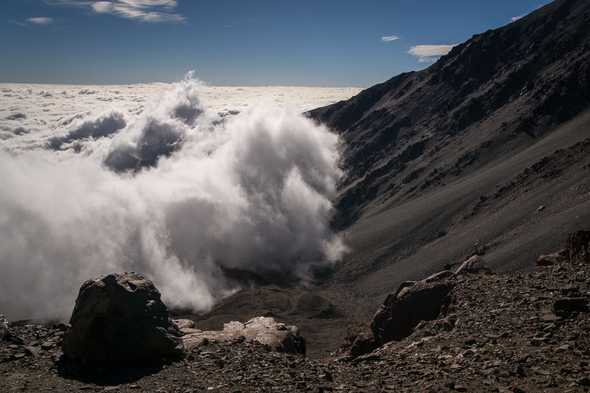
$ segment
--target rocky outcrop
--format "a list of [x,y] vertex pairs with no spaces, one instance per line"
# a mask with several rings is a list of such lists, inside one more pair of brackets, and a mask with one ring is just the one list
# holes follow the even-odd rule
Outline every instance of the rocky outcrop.
[[377,343],[382,344],[394,340],[400,340],[410,335],[415,327],[422,321],[435,320],[450,305],[452,284],[448,281],[436,281],[430,282],[420,281],[410,285],[405,285],[395,294],[388,296],[373,318],[370,328]]
[[123,274],[112,274],[85,282],[81,287],[70,322],[71,326],[63,342],[63,350],[66,360],[85,366],[114,366],[118,365],[133,366],[141,364],[154,364],[183,356],[183,345],[180,331],[170,318],[168,311],[161,299],[161,295],[151,281],[136,273]]
[[389,342],[402,340],[412,334],[417,326],[425,322],[441,319],[437,325],[441,330],[452,329],[455,321],[442,318],[449,308],[452,298],[452,289],[457,279],[464,275],[490,272],[480,255],[474,255],[461,262],[455,272],[447,269],[431,275],[421,281],[406,281],[401,283],[396,291],[389,295],[377,311],[370,324],[370,330],[358,334],[344,346],[346,354],[344,358],[356,358],[368,353]]
[[378,347],[379,347],[379,343],[376,340],[372,332],[362,332],[357,335],[354,339],[348,351],[350,357],[355,358],[362,355],[369,353]]
[[179,324],[184,335],[182,339],[186,348],[190,350],[205,344],[212,342],[238,342],[243,341],[252,342],[256,342],[278,352],[305,354],[306,349],[304,338],[300,335],[297,327],[278,322],[274,318],[268,317],[256,317],[244,323],[234,321],[224,324],[223,330],[219,331],[205,331],[199,330],[185,320],[181,320]]

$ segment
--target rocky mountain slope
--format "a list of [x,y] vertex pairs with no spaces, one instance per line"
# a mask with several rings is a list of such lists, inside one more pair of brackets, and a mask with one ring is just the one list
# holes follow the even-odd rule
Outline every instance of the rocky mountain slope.
[[563,234],[586,227],[590,219],[590,13],[590,2],[582,0],[558,0],[507,26],[480,34],[456,47],[426,70],[403,74],[368,89],[350,99],[308,113],[341,134],[346,175],[341,185],[334,225],[342,230],[351,251],[319,287],[247,289],[223,301],[208,315],[194,318],[209,327],[220,328],[222,322],[268,314],[297,325],[311,342],[310,355],[332,351],[346,335],[349,327],[364,323],[381,301],[404,280],[414,280],[458,263],[475,253],[485,254],[486,263],[495,271],[514,271],[531,268],[538,254],[554,250],[565,240]]
[[308,113],[341,134],[346,175],[341,185],[334,225],[342,230],[350,251],[330,276],[317,286],[301,288],[295,286],[246,289],[224,300],[206,316],[185,316],[208,328],[220,329],[223,322],[268,315],[298,326],[309,341],[308,354],[318,357],[337,347],[350,331],[366,322],[379,304],[405,280],[415,280],[459,263],[475,253],[484,255],[487,264],[495,271],[518,271],[531,268],[539,253],[549,252],[560,246],[566,233],[587,227],[590,218],[590,28],[590,2],[582,0],[558,0],[507,26],[480,34],[456,47],[426,70],[403,74],[368,89],[350,99]]
[[[489,273],[484,269],[464,268],[454,274],[438,274],[424,281],[434,286],[448,286],[448,302],[438,315],[428,316],[405,334],[376,348],[351,356],[347,348],[331,357],[315,359],[295,354],[272,352],[269,347],[248,340],[210,341],[191,348],[183,360],[156,366],[118,368],[110,371],[94,367],[84,376],[69,374],[61,358],[60,342],[70,334],[67,325],[8,324],[8,333],[0,337],[0,392],[32,391],[54,391],[67,392],[90,391],[182,393],[207,391],[218,392],[394,392],[416,391],[449,392],[475,391],[482,392],[581,392],[590,390],[590,341],[587,332],[590,327],[590,264],[582,259],[569,262],[563,253],[542,259],[538,269],[528,273]],[[401,292],[411,287],[404,283],[396,296],[401,299]],[[414,295],[424,289],[423,285],[413,286]],[[425,305],[437,300],[427,295]],[[393,311],[398,320],[401,309]],[[378,321],[383,307],[372,322]]]
[[[98,372],[86,378],[72,377],[59,361],[61,342],[69,327],[28,323],[0,324],[0,391],[148,391],[153,392],[236,391],[502,391],[590,391],[590,343],[586,333],[589,329],[590,265],[582,261],[566,261],[563,254],[542,258],[542,266],[534,267],[538,256],[559,249],[570,232],[590,226],[590,2],[583,0],[557,0],[513,24],[475,36],[457,47],[426,70],[404,74],[362,92],[354,98],[309,113],[341,134],[347,175],[341,185],[335,226],[342,230],[351,251],[319,285],[250,288],[228,297],[207,315],[186,315],[176,309],[173,316],[193,319],[200,330],[220,329],[225,322],[263,316],[298,326],[306,341],[307,356],[270,352],[268,347],[248,341],[210,342],[197,335],[199,343],[183,360],[153,368],[128,368],[118,373]],[[393,315],[413,303],[412,291],[433,290],[446,300],[418,318]],[[445,285],[403,283],[455,268],[475,256],[485,262],[490,272],[436,275]],[[408,325],[396,330],[391,323],[406,318]],[[381,303],[379,322],[368,324]]]
[[560,234],[579,228],[590,219],[590,99],[590,2],[582,0],[558,0],[507,26],[476,35],[423,71],[402,74],[362,92],[351,99],[309,112],[311,116],[337,130],[344,141],[344,164],[348,175],[341,185],[336,226],[344,229],[352,251],[338,268],[333,283],[357,294],[379,301],[403,280],[416,278],[461,260],[472,252],[475,245],[484,252],[491,268],[503,270],[515,270],[530,267],[536,252],[553,249],[563,240]]

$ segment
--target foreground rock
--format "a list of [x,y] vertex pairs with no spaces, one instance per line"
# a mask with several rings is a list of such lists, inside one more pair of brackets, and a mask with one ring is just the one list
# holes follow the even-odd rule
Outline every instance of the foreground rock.
[[[234,393],[239,392],[429,392],[588,392],[590,370],[590,314],[581,298],[586,298],[590,292],[590,264],[565,262],[549,267],[540,267],[528,273],[511,272],[504,274],[468,274],[451,278],[453,284],[451,303],[446,314],[432,321],[420,321],[409,336],[397,341],[391,341],[352,362],[335,361],[329,357],[318,359],[270,351],[268,347],[255,341],[209,341],[189,350],[183,361],[175,362],[155,372],[151,370],[129,380],[111,379],[97,383],[62,377],[57,371],[51,343],[59,340],[63,326],[15,322],[9,324],[11,335],[22,339],[21,343],[0,340],[0,392],[38,392],[45,391],[66,392],[111,391],[121,392],[180,393],[209,391]],[[372,335],[370,331],[359,342],[371,345]],[[183,330],[194,329],[192,321],[182,321]]]
[[415,327],[422,321],[435,320],[448,306],[451,299],[450,294],[452,286],[448,281],[424,281],[412,283],[404,283],[396,293],[388,296],[384,303],[376,313],[371,323],[371,327],[376,343],[381,344],[394,340],[400,340],[410,335]]
[[167,308],[162,302],[160,293],[151,282],[139,274],[131,273],[110,274],[101,278],[85,282],[81,287],[70,322],[71,328],[64,339],[63,348],[65,359],[86,366],[114,366],[118,365],[135,366],[139,364],[155,364],[183,356],[183,347],[180,331],[170,318]]
[[288,353],[305,354],[306,349],[304,338],[300,335],[297,327],[283,324],[269,317],[256,317],[244,323],[235,321],[224,324],[223,331],[202,331],[194,328],[190,323],[185,320],[178,321],[177,323],[185,335],[183,339],[185,347],[190,350],[210,342],[233,343],[243,341],[260,343],[274,351]]

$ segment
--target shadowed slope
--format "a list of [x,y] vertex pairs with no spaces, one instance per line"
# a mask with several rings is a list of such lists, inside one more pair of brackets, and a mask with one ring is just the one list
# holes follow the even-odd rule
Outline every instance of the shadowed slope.
[[548,249],[563,241],[561,234],[577,228],[590,218],[589,146],[590,116],[583,114],[590,106],[590,3],[581,0],[559,0],[514,23],[474,36],[424,71],[405,73],[366,90],[349,100],[310,112],[311,116],[338,130],[345,142],[344,164],[348,175],[341,185],[336,226],[347,229],[347,239],[353,251],[340,266],[335,278],[335,284],[350,284],[358,293],[379,299],[403,280],[415,278],[472,255],[475,242],[486,249],[491,266],[503,269],[525,268],[534,262],[534,253]]

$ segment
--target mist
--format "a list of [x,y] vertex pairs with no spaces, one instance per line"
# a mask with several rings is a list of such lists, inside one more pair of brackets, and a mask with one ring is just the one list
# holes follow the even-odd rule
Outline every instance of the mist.
[[11,319],[36,318],[68,318],[81,283],[102,274],[124,271],[139,271],[154,281],[169,306],[187,308],[198,312],[208,310],[218,301],[240,287],[225,277],[224,270],[235,269],[261,274],[276,274],[304,281],[309,279],[311,268],[331,264],[341,258],[346,248],[339,236],[330,229],[336,185],[342,173],[339,167],[339,140],[335,134],[306,118],[295,110],[263,105],[227,115],[209,110],[199,97],[201,83],[189,76],[133,114],[119,112],[115,106],[99,116],[81,119],[61,134],[47,139],[46,148],[13,152],[0,149],[0,177],[3,181],[0,204],[0,310]]

